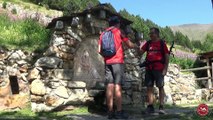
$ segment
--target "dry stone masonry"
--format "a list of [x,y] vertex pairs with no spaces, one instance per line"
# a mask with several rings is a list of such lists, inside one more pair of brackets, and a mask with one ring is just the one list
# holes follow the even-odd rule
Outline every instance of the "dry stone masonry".
[[8,50],[1,47],[0,48],[0,102],[1,102],[0,106],[0,110],[17,110],[27,106],[27,104],[28,106],[30,101],[29,96],[30,95],[29,88],[29,81],[27,80],[28,70],[29,66],[30,68],[30,63],[28,62],[30,59],[29,55],[20,50],[14,50],[8,51]]

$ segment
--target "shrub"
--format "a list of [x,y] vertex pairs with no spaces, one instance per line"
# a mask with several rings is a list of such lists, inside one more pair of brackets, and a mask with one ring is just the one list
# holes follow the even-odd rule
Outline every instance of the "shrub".
[[195,61],[194,61],[190,59],[177,58],[175,57],[170,57],[170,63],[178,64],[181,68],[182,69],[186,69],[193,68]]
[[17,14],[17,11],[14,7],[11,12],[13,13],[11,14]]
[[4,1],[2,5],[2,6],[5,10],[7,6],[7,3]]

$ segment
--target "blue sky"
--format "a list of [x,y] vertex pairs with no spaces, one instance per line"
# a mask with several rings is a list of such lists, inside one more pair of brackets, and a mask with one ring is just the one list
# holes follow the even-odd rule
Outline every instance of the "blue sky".
[[171,26],[185,24],[191,24],[195,23],[206,24],[213,23],[213,10],[211,4],[211,0],[100,0],[101,3],[111,3],[115,8],[118,11],[125,8],[129,13],[136,15],[140,15],[142,18],[151,20],[157,24],[163,27],[166,26]]

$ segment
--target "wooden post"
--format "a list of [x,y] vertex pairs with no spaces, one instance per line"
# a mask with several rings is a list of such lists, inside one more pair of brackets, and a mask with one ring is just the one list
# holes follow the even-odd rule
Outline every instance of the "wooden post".
[[[208,79],[208,87],[209,89],[212,88],[212,80],[210,79]],[[207,69],[207,74],[209,78],[211,78],[211,74],[210,69]],[[207,57],[206,62],[208,67],[210,67],[210,59],[208,58]]]
[[212,70],[211,68],[212,72],[212,84],[213,82],[213,61],[212,64]]

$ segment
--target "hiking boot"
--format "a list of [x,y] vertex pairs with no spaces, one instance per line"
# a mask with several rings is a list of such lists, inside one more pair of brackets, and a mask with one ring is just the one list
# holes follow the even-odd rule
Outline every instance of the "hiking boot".
[[108,112],[108,119],[113,119],[115,115],[114,116],[114,112],[110,111],[112,112]]
[[129,117],[129,115],[123,111],[117,111],[115,114],[115,119],[128,119]]
[[145,112],[147,114],[151,114],[155,113],[154,106],[152,105],[148,105]]
[[165,113],[163,105],[160,105],[159,108],[159,114],[166,114],[166,111]]

